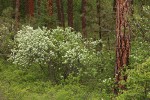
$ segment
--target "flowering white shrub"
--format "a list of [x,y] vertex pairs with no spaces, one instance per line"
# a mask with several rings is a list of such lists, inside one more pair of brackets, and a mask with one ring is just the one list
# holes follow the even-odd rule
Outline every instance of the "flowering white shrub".
[[85,68],[86,69],[90,71],[92,71],[91,70],[90,67],[86,67],[88,66],[92,66],[91,68],[95,71],[94,67],[96,64],[99,57],[96,52],[95,48],[96,46],[100,41],[93,41],[95,42],[88,41],[84,42],[84,39],[82,39],[81,33],[74,32],[71,28],[67,28],[63,29],[59,27],[57,29],[47,30],[44,26],[44,28],[33,29],[32,27],[28,26],[24,27],[23,26],[22,30],[18,31],[17,35],[15,37],[15,42],[16,44],[12,52],[10,59],[14,60],[13,61],[13,63],[21,65],[26,66],[29,64],[33,64],[34,63],[42,65],[49,65],[49,62],[51,62],[51,65],[55,66],[55,69],[60,71],[64,71],[64,68],[70,68],[66,71],[72,72],[71,71],[72,68],[76,68],[78,71],[78,73],[80,68],[80,70],[83,68],[85,72]]
[[14,60],[14,63],[18,63],[17,64],[25,66],[26,65],[30,63],[36,62],[37,63],[46,63],[49,59],[50,61],[50,56],[53,56],[53,52],[50,50],[48,49],[53,46],[53,44],[50,40],[49,37],[50,31],[47,31],[46,28],[40,29],[42,28],[35,29],[35,31],[32,27],[26,26],[27,27],[23,27],[22,30],[18,31],[17,35],[15,37],[16,47],[12,50],[12,54],[11,58],[15,59]]

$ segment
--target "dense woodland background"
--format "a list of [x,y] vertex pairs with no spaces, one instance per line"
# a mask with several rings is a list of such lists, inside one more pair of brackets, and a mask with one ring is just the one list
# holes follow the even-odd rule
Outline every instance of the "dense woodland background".
[[149,100],[150,98],[150,0],[0,0],[0,76],[0,100]]

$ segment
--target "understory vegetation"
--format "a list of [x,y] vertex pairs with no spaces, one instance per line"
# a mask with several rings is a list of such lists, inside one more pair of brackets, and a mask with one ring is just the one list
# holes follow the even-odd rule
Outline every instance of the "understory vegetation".
[[[106,13],[102,11],[102,27],[108,28],[108,32],[107,30],[102,31],[102,38],[98,38],[100,34],[95,34],[94,28],[99,28],[95,25],[91,24],[88,21],[94,22],[94,17],[93,19],[87,18],[87,24],[94,26],[87,26],[88,34],[89,34],[87,38],[83,38],[79,23],[81,22],[76,17],[81,15],[77,11],[81,9],[76,8],[74,12],[76,12],[75,22],[74,28],[68,27],[58,27],[55,16],[51,18],[47,15],[42,14],[42,8],[41,11],[41,15],[42,17],[38,19],[36,14],[34,19],[27,20],[26,16],[22,16],[20,20],[21,21],[17,30],[15,30],[15,21],[13,17],[14,8],[8,7],[2,10],[0,16],[0,85],[0,100],[150,100],[150,23],[150,6],[145,5],[141,10],[142,12],[142,16],[137,9],[138,9],[139,5],[134,6],[135,11],[129,21],[131,29],[131,39],[130,41],[131,45],[129,61],[129,65],[124,68],[121,72],[122,75],[127,75],[127,81],[121,80],[119,84],[125,86],[125,89],[119,90],[119,94],[114,94],[114,89],[116,85],[114,76],[116,55],[115,50],[116,43],[114,28],[114,15],[110,16],[106,14],[112,14],[111,8],[109,8],[112,2],[105,0],[102,6],[108,6],[106,9]],[[75,0],[75,4],[80,7],[79,0]],[[94,10],[88,12],[95,14]],[[92,5],[87,5],[91,7],[92,10]],[[46,13],[44,9],[43,13]],[[110,20],[107,23],[108,18]],[[45,1],[43,0],[43,4]]]

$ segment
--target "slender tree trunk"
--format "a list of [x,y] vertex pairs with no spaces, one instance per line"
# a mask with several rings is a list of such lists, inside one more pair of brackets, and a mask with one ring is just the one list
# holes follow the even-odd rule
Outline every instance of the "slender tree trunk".
[[33,17],[34,15],[34,0],[28,0],[28,13],[30,17]]
[[65,27],[64,14],[63,8],[63,4],[62,0],[56,0],[57,12],[59,13],[57,14],[59,22],[59,26]]
[[17,31],[19,26],[19,14],[20,4],[20,0],[16,0],[16,4],[15,13],[15,31]]
[[119,83],[122,80],[126,81],[127,80],[127,76],[126,75],[122,75],[121,72],[122,71],[125,69],[125,66],[128,66],[129,62],[130,46],[130,26],[128,20],[128,18],[131,13],[131,1],[133,0],[117,0],[116,3],[116,39],[117,37],[116,44],[116,58],[115,75],[116,83],[116,87],[114,91],[115,94],[117,94],[120,92],[117,90],[124,90],[125,88],[125,86]]
[[82,0],[82,9],[81,7],[82,11],[82,31],[83,35],[81,35],[85,38],[87,38],[86,25],[86,8],[87,0]]
[[37,12],[39,16],[41,14],[40,9],[41,4],[41,0],[38,0],[37,3],[38,8],[37,6],[38,11]]
[[113,5],[113,11],[116,12],[116,0],[114,0]]
[[48,0],[48,8],[49,16],[52,16],[53,14],[53,0]]
[[[102,39],[102,35],[101,26],[102,28],[101,23],[101,11],[102,9],[101,4],[101,0],[96,0],[97,8],[97,15],[99,30],[98,28],[99,39]],[[102,43],[99,43],[99,47],[98,50],[101,51],[102,49]]]
[[61,14],[62,18],[61,16],[62,27],[65,27],[65,22],[64,11],[63,0],[61,0]]
[[59,26],[61,26],[61,12],[60,8],[61,10],[61,5],[60,0],[56,0],[57,11],[57,15],[59,23]]
[[73,0],[68,0],[68,26],[73,28]]
[[98,21],[99,29],[98,33],[99,31],[99,38],[101,39],[102,38],[101,27],[101,15],[100,17],[101,11],[101,4],[100,0],[98,0],[96,1],[97,7],[97,15]]

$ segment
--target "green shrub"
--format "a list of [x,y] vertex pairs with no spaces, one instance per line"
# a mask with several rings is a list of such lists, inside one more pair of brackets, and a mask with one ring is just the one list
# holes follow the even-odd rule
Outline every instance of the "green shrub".
[[127,90],[122,93],[124,94],[120,94],[118,97],[118,100],[132,100],[130,99],[137,100],[149,100],[150,98],[150,66],[149,68],[150,64],[150,58],[148,59],[143,63],[135,67],[133,68],[135,69],[127,70],[128,78],[126,85],[127,85]]
[[5,59],[9,57],[8,56],[11,52],[11,50],[13,47],[14,30],[14,19],[12,19],[13,8],[9,7],[5,9],[4,9],[2,13],[2,16],[0,16],[0,24],[1,22],[0,27],[0,57],[4,57]]
[[95,76],[97,73],[97,68],[99,64],[100,60],[100,53],[96,52],[95,48],[96,46],[100,41],[92,41],[92,39],[86,41],[82,38],[81,33],[74,32],[71,28],[67,28],[63,29],[59,27],[57,29],[47,30],[46,28],[42,28],[34,29],[29,26],[27,26],[22,28],[22,30],[18,31],[17,35],[15,37],[15,41],[16,45],[15,46],[13,50],[12,48],[12,53],[10,59],[12,59],[14,64],[18,64],[24,66],[29,66],[34,64],[38,64],[42,68],[47,70],[47,66],[49,69],[49,74],[51,78],[52,81],[58,82],[63,79],[66,79],[71,72],[74,76],[80,75],[81,76],[87,75],[85,76],[91,77]]

